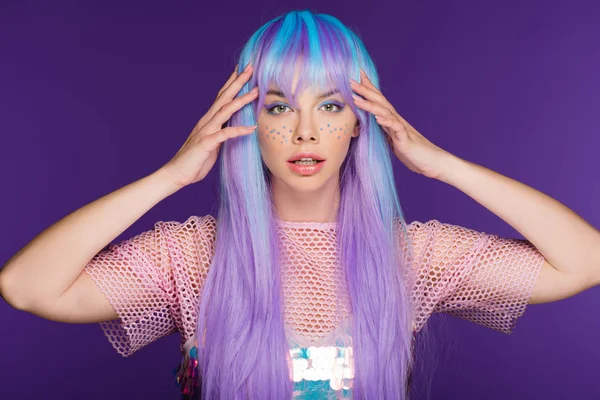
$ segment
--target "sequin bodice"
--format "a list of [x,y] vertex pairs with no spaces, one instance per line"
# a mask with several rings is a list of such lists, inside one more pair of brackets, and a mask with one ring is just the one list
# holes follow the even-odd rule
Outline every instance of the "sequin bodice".
[[[335,331],[323,339],[316,342],[310,342],[300,335],[293,331],[289,325],[285,325],[286,334],[290,350],[288,362],[294,384],[292,398],[294,400],[339,399],[352,399],[352,393],[354,373],[354,365],[350,319],[346,318]],[[173,371],[176,383],[182,394],[181,400],[191,400],[199,398],[198,387],[200,378],[197,371],[198,361],[198,342],[195,335],[192,342],[185,344],[181,362]],[[412,339],[414,347],[416,331]]]

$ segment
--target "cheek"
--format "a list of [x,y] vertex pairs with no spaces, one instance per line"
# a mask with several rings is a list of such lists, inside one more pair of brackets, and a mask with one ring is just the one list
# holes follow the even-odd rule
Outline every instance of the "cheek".
[[327,123],[326,125],[320,128],[320,133],[329,139],[337,141],[338,140],[344,140],[349,139],[352,131],[352,127],[347,123]]
[[[262,144],[270,146],[283,145],[288,144],[291,140],[294,132],[289,126],[283,125],[269,125],[265,124],[260,126],[258,131],[259,135],[259,140]],[[344,140],[349,138],[353,128],[347,123],[340,123],[330,122],[328,123],[323,123],[319,130],[321,140]]]
[[264,144],[270,146],[283,145],[288,144],[291,140],[292,135],[293,131],[288,126],[284,125],[271,125],[265,124],[260,126],[258,132],[259,136],[259,141]]

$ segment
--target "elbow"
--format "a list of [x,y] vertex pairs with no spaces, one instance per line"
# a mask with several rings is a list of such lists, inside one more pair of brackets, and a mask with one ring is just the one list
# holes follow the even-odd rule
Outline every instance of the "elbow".
[[22,294],[22,290],[19,289],[17,285],[12,282],[7,278],[5,273],[0,272],[0,297],[8,304],[15,309],[23,311],[27,311],[28,307],[26,303],[20,294]]

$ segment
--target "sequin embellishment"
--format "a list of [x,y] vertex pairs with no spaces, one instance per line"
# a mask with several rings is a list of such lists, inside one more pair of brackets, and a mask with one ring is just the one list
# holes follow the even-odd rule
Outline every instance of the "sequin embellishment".
[[193,346],[188,355],[184,355],[181,362],[173,371],[176,381],[177,386],[180,388],[181,394],[181,400],[189,400],[198,399],[198,386],[199,382],[198,371],[198,350],[196,346]]
[[324,399],[347,399],[352,398],[352,386],[354,375],[354,368],[352,350],[352,346],[344,346],[343,342],[338,339],[335,346],[322,346],[300,347],[292,340],[290,352],[292,358],[294,387],[292,399],[297,400]]
[[[351,399],[354,374],[354,368],[352,346],[344,346],[344,341],[338,338],[334,346],[300,347],[296,341],[290,339],[290,354],[292,363],[294,384],[292,399],[297,400],[328,399]],[[177,384],[181,392],[181,400],[194,400],[199,399],[198,386],[199,382],[198,369],[198,347],[193,346],[188,355],[184,355],[181,362],[173,371]],[[416,339],[416,332],[413,331],[411,346],[414,354],[414,346]],[[409,371],[408,388],[412,383],[412,371]]]

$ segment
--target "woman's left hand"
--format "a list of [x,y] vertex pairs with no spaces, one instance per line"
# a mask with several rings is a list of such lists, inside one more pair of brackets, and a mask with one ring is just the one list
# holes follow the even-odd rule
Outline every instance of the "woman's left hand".
[[423,136],[398,114],[392,105],[372,83],[361,68],[361,84],[351,79],[352,90],[365,98],[363,99],[354,95],[356,106],[375,115],[377,121],[384,131],[388,134],[387,139],[398,159],[409,169],[430,178],[439,179],[444,171],[444,165],[452,154],[434,144]]

